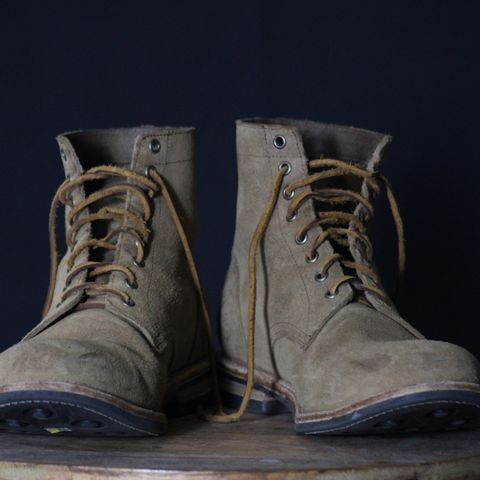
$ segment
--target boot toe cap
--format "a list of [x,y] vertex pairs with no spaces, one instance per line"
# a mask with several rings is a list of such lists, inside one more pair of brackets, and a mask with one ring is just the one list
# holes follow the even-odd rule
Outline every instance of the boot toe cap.
[[161,392],[162,374],[158,365],[149,365],[147,359],[134,350],[104,341],[69,339],[36,338],[17,344],[0,355],[0,389],[5,390],[33,388],[49,390],[54,389],[81,390],[85,388],[107,394],[146,408],[156,409],[162,398]]
[[351,372],[350,377],[355,377],[359,388],[365,388],[372,384],[372,390],[393,390],[423,384],[470,383],[478,384],[480,379],[480,367],[476,358],[463,348],[450,343],[420,339],[413,340],[374,342],[365,344],[356,355],[345,354],[347,368]]
[[305,408],[310,411],[342,408],[365,401],[370,398],[388,396],[404,395],[410,392],[477,388],[480,393],[480,365],[474,356],[459,346],[444,342],[417,339],[397,341],[367,342],[357,345],[353,348],[339,351],[328,365],[322,364],[322,381],[302,382],[307,387],[304,391]]

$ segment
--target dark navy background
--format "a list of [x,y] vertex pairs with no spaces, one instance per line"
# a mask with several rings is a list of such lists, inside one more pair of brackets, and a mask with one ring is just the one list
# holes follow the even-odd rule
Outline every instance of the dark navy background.
[[[358,126],[394,135],[383,169],[393,184],[406,223],[408,272],[399,308],[408,320],[429,337],[457,342],[480,355],[479,314],[480,281],[479,232],[480,169],[479,136],[480,34],[478,1],[303,1],[299,0],[175,1],[17,1],[3,0],[0,5],[0,147],[1,169],[0,204],[0,294],[1,348],[14,343],[39,320],[48,280],[47,218],[50,201],[63,175],[54,136],[66,130],[146,124],[198,126],[198,187],[200,234],[195,251],[212,312],[216,314],[233,234],[236,193],[236,171],[234,151],[234,119],[247,116],[290,116]],[[382,196],[373,228],[377,259],[388,285],[395,266],[395,230]]]

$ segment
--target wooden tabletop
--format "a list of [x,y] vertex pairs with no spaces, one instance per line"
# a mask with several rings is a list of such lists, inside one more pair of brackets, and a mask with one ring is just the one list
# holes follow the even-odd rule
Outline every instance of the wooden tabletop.
[[191,416],[170,421],[168,436],[158,438],[133,439],[123,438],[89,438],[29,436],[10,434],[0,434],[0,479],[50,480],[55,479],[81,480],[172,479],[194,478],[198,480],[223,478],[241,480],[264,478],[271,480],[283,479],[382,480],[427,479],[431,480],[480,479],[480,432],[454,432],[412,436],[366,437],[307,437],[294,434],[290,416],[259,417],[251,415],[238,424],[222,425],[206,423]]

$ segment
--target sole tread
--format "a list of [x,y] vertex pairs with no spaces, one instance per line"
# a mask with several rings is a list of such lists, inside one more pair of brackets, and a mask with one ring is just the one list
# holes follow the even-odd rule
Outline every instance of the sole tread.
[[[106,403],[84,396],[59,392],[16,392],[17,400],[3,401],[0,395],[0,432],[37,434],[74,435],[78,436],[101,435],[110,435],[149,436],[162,434],[165,430],[165,423],[145,419],[123,411]],[[47,393],[49,397],[55,396],[59,399],[45,398]]]

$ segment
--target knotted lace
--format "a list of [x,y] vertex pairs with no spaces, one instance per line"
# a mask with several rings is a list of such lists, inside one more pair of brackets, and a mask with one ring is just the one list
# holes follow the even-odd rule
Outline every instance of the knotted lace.
[[[337,262],[353,273],[343,275],[333,281],[329,287],[327,296],[334,297],[341,285],[349,283],[353,289],[366,292],[386,298],[384,291],[378,286],[379,280],[376,273],[370,266],[373,252],[371,243],[367,236],[367,224],[373,215],[373,207],[369,199],[360,193],[345,188],[309,188],[321,180],[348,176],[364,181],[374,196],[379,193],[381,183],[385,187],[398,238],[398,270],[395,290],[397,293],[400,280],[404,271],[405,262],[404,229],[398,206],[390,185],[384,176],[376,172],[371,172],[360,166],[333,159],[315,159],[308,162],[309,170],[321,170],[308,174],[305,178],[292,182],[283,189],[283,197],[290,201],[287,213],[287,222],[296,219],[298,210],[310,199],[334,206],[351,205],[351,208],[343,210],[317,211],[314,220],[300,227],[296,234],[296,241],[300,244],[307,244],[309,231],[320,225],[323,231],[310,243],[307,252],[307,261],[312,262],[317,261],[319,248],[328,240],[333,240],[339,245],[349,248],[351,239],[364,247],[368,263],[360,263],[339,252],[332,253],[324,258],[319,266],[318,279],[326,279],[330,268]],[[249,282],[249,299],[247,321],[247,382],[239,410],[230,414],[209,415],[210,420],[223,423],[238,421],[246,411],[254,387],[255,349],[255,329],[257,278],[256,272],[258,247],[265,233],[282,188],[284,177],[290,173],[291,167],[288,163],[282,163],[274,179],[271,191],[264,209],[251,241],[248,260]],[[363,281],[354,272],[361,272],[369,280]]]

